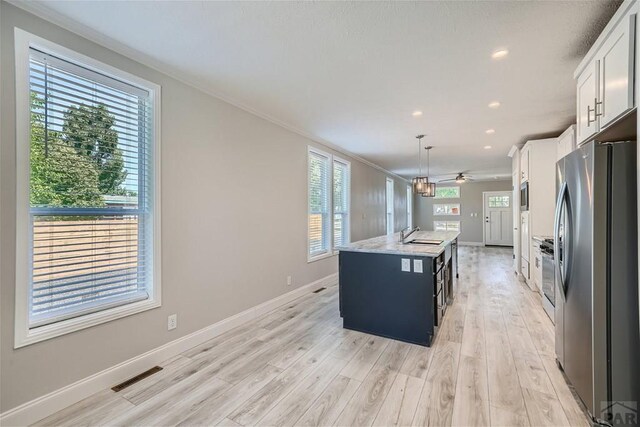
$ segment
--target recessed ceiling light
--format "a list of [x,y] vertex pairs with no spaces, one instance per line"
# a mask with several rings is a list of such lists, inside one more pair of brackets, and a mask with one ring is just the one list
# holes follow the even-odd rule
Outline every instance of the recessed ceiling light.
[[507,56],[509,52],[507,49],[501,49],[493,52],[491,56],[494,59],[501,59]]
[[411,114],[413,115],[411,116],[418,117],[422,116],[423,112],[421,111],[415,111]]
[[499,108],[501,104],[500,103],[499,101],[493,101],[488,104],[488,107],[494,109]]
[[484,132],[487,134],[494,134],[495,132],[495,130],[493,129],[488,129]]
[[483,147],[485,150],[491,149],[492,147],[491,145],[487,145]]

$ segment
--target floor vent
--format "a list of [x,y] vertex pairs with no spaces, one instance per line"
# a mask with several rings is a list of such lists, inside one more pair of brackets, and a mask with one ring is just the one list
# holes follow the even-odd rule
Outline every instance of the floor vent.
[[111,388],[114,392],[118,392],[146,378],[162,370],[164,368],[157,366],[154,367],[127,380]]
[[317,293],[316,294],[321,292],[326,289],[326,287],[322,287],[314,291],[313,292],[313,293]]

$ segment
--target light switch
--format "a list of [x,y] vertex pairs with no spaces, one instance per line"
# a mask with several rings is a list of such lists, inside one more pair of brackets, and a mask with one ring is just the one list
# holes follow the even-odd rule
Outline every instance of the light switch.
[[417,273],[423,273],[423,265],[422,260],[418,259],[414,259],[414,272]]
[[405,272],[410,272],[411,270],[411,264],[410,259],[404,259],[403,257],[402,262],[402,271]]

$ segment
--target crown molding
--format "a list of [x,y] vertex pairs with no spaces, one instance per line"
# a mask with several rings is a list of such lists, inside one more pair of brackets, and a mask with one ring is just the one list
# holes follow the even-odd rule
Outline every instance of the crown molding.
[[173,70],[140,51],[131,48],[82,24],[52,10],[40,2],[13,0],[4,0],[10,4],[75,34],[138,63],[143,65],[210,96],[223,101],[237,108],[301,136],[313,142],[320,144],[391,176],[408,183],[407,179],[337,145],[327,140],[311,135],[305,131],[276,118],[268,114],[253,108],[226,95],[221,94],[205,87],[206,85],[202,82],[187,81]]

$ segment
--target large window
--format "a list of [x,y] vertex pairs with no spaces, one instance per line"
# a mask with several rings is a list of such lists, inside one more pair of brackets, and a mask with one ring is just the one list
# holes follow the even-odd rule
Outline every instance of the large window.
[[387,234],[393,234],[395,229],[394,224],[394,182],[391,178],[386,178],[386,230]]
[[437,186],[436,191],[435,198],[437,199],[460,198],[460,187],[456,186],[452,186],[448,187],[444,186]]
[[433,214],[436,216],[456,216],[460,215],[460,204],[433,204]]
[[153,264],[158,254],[158,202],[154,163],[157,159],[156,108],[159,95],[158,87],[21,32],[16,39],[16,60],[25,62],[25,76],[20,76],[16,93],[29,96],[17,102],[19,123],[26,132],[18,137],[18,262],[23,265],[18,271],[16,322],[16,347],[160,305],[158,266]]
[[437,231],[451,231],[460,232],[460,221],[434,221],[434,230]]
[[350,239],[350,163],[332,155],[313,148],[309,147],[308,156],[308,260],[311,261],[332,255],[336,247],[348,243]]
[[406,205],[407,213],[407,227],[412,229],[413,225],[413,194],[412,187],[411,185],[407,185],[406,194],[406,199],[407,207]]
[[349,228],[350,178],[350,163],[334,157],[333,166],[333,210],[334,214],[333,229],[333,249],[349,242]]

